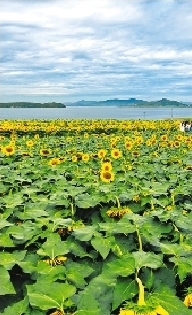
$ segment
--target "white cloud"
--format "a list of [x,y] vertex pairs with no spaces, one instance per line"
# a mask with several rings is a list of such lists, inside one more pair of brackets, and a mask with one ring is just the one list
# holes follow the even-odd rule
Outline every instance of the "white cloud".
[[139,0],[68,0],[28,1],[16,0],[4,0],[0,16],[1,25],[3,32],[1,40],[1,79],[1,87],[3,95],[11,94],[32,95],[62,95],[86,98],[92,94],[97,95],[99,99],[109,97],[124,97],[127,93],[144,95],[147,99],[153,89],[159,96],[165,90],[170,91],[169,86],[183,87],[186,83],[185,95],[186,99],[190,93],[189,87],[192,73],[192,45],[190,44],[192,23],[190,7],[190,1],[156,0],[157,1]]

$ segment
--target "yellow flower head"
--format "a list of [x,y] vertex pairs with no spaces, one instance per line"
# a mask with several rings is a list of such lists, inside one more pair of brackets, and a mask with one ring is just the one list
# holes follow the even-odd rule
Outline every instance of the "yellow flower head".
[[98,152],[98,157],[100,158],[104,158],[106,156],[107,152],[107,150],[105,149],[100,149]]
[[11,145],[7,145],[9,146],[2,147],[2,152],[7,156],[9,156],[14,155],[15,151],[15,147]]
[[29,147],[33,147],[34,143],[32,140],[27,140],[26,142],[26,146]]
[[57,165],[61,163],[60,159],[58,158],[52,158],[48,163],[51,167],[52,165],[52,167]]
[[112,170],[112,166],[111,163],[102,163],[101,165],[101,169],[102,171],[106,171],[110,172]]
[[105,182],[110,183],[108,182],[114,181],[115,176],[113,172],[105,171],[101,171],[100,175],[100,179]]
[[82,161],[87,162],[88,162],[90,157],[89,154],[83,154],[82,157]]
[[40,155],[43,156],[47,156],[51,154],[52,152],[50,149],[46,148],[40,150]]
[[189,294],[188,294],[185,296],[184,303],[187,307],[192,306],[192,293],[191,293]]
[[120,158],[122,156],[122,152],[118,149],[112,149],[111,152],[111,157],[115,158],[116,159]]
[[133,146],[133,142],[131,141],[126,141],[125,143],[125,147],[127,150],[131,150]]

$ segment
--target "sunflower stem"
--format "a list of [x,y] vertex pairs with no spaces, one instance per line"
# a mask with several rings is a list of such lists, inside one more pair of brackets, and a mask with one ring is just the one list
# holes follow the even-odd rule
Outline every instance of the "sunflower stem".
[[117,202],[117,208],[119,209],[120,208],[120,204],[119,199],[116,195],[115,197]]
[[142,241],[141,236],[139,230],[140,229],[136,229],[137,234],[139,243],[139,251],[142,251],[143,247],[142,246]]
[[145,305],[144,294],[144,287],[141,280],[139,279],[141,278],[136,277],[136,282],[138,283],[139,287],[139,296],[138,305],[142,306],[140,305]]

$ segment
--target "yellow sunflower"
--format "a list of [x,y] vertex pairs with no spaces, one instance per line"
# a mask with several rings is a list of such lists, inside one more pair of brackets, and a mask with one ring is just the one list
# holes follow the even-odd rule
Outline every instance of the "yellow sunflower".
[[140,156],[140,152],[138,151],[132,151],[132,156],[135,157],[139,157]]
[[47,156],[51,154],[53,152],[51,150],[47,148],[44,148],[40,150],[40,155],[43,156]]
[[100,149],[98,152],[98,157],[100,158],[104,158],[106,156],[107,152],[107,150],[105,149]]
[[191,307],[192,305],[192,293],[190,293],[186,295],[184,300],[184,304],[188,307]]
[[178,141],[174,141],[174,147],[176,147],[176,148],[180,147],[180,142]]
[[87,162],[89,161],[90,157],[90,155],[88,154],[83,154],[82,157],[82,161]]
[[112,167],[111,163],[103,163],[101,166],[101,170],[104,171],[108,171],[109,173],[112,169]]
[[105,171],[101,171],[100,174],[100,178],[103,182],[107,182],[108,183],[112,181],[114,181],[115,177],[114,173],[113,172]]
[[133,146],[133,142],[131,141],[126,141],[124,145],[127,150],[131,150]]
[[54,158],[50,159],[51,160],[47,163],[51,166],[52,166],[52,167],[57,165],[61,163],[60,159],[58,158]]
[[15,151],[15,147],[11,145],[7,145],[9,146],[2,147],[2,152],[7,156],[9,156],[14,155]]
[[161,140],[162,141],[167,141],[168,139],[168,137],[165,133],[163,136],[162,134],[160,138]]
[[33,147],[34,143],[32,140],[27,140],[26,142],[26,146],[29,147]]
[[72,162],[77,162],[77,160],[78,160],[76,155],[73,155],[72,158]]
[[122,157],[122,152],[118,149],[112,149],[111,152],[111,157],[117,159],[121,157]]

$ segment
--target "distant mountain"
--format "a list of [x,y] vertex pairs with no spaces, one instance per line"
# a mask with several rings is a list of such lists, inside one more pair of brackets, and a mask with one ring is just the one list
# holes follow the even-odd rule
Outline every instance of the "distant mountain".
[[187,103],[175,101],[168,100],[167,98],[162,98],[161,100],[155,101],[150,101],[138,100],[135,98],[131,98],[127,100],[122,100],[116,99],[101,101],[83,101],[85,100],[75,102],[73,103],[66,103],[67,105],[72,106],[134,106],[148,107],[146,106],[153,107],[165,106],[170,107],[177,107],[177,106],[181,107],[185,107],[191,105],[192,107],[192,103]]
[[66,105],[65,105],[61,103],[52,102],[50,103],[42,103],[24,102],[8,102],[6,103],[0,103],[0,108],[66,108]]

